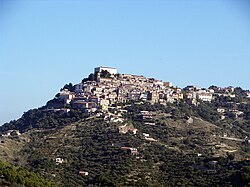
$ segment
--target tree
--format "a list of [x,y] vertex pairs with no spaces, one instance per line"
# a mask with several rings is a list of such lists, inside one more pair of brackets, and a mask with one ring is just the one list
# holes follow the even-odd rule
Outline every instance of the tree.
[[97,74],[95,73],[96,74],[90,73],[92,74],[89,74],[88,78],[84,78],[82,81],[82,83],[89,81],[96,81],[97,79]]
[[111,76],[111,74],[106,70],[102,70],[100,73],[100,77],[103,78],[110,78]]
[[66,89],[73,92],[74,91],[74,87],[72,83],[71,83],[64,85],[64,86],[61,90],[61,91],[65,89]]
[[55,96],[55,98],[59,98],[60,94],[61,93],[57,93]]
[[95,81],[96,79],[96,75],[92,73],[90,75],[89,73],[88,80],[91,81]]

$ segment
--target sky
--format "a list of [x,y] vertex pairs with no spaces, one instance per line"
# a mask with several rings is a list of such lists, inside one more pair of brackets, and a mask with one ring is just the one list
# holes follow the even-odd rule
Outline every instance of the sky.
[[127,73],[152,77],[165,81],[171,81],[174,85],[182,88],[188,85],[196,85],[202,87],[213,85],[224,87],[229,86],[239,86],[245,89],[250,89],[250,0],[209,0],[205,1],[195,0],[62,0],[0,0],[0,125],[11,120],[18,119],[25,111],[45,105],[48,100],[52,99],[66,83],[76,84],[93,72],[94,67],[101,66],[117,67],[119,73]]

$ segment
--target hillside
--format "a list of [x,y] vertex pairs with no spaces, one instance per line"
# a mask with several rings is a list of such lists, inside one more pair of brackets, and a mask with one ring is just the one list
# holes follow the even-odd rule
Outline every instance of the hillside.
[[[61,186],[245,186],[250,185],[250,148],[249,144],[250,128],[250,100],[247,94],[249,92],[240,88],[227,88],[223,89],[213,86],[206,90],[190,87],[183,89],[175,88],[158,80],[141,76],[125,75],[112,75],[102,71],[101,75],[106,80],[97,80],[97,75],[91,75],[79,85],[66,84],[56,96],[43,107],[27,111],[20,119],[7,123],[0,127],[1,132],[0,155],[1,159],[36,173],[51,181],[56,181]],[[130,86],[132,82],[144,86],[137,87],[137,92],[132,92],[135,88]]]
[[[230,186],[233,180],[244,167],[250,164],[246,161],[240,161],[249,155],[249,145],[245,145],[240,141],[236,141],[228,139],[222,135],[222,127],[195,117],[188,119],[183,118],[177,119],[169,115],[165,115],[158,110],[153,119],[142,120],[137,113],[132,112],[128,114],[128,119],[134,119],[123,122],[112,122],[101,117],[84,117],[76,122],[72,122],[61,127],[38,129],[33,128],[19,135],[14,135],[6,137],[2,137],[2,146],[11,147],[17,144],[19,149],[15,149],[15,153],[7,152],[4,158],[18,165],[22,165],[30,170],[37,172],[44,176],[45,178],[60,181],[62,186],[77,185],[118,186],[128,186],[147,185],[151,186],[166,185],[174,186],[180,184],[184,185],[205,186],[213,186],[217,185]],[[232,135],[238,135],[240,133],[231,129],[225,130],[223,132]],[[119,127],[130,124],[127,132],[121,132]],[[148,105],[142,105],[129,106],[134,111],[140,108]],[[137,152],[133,155],[132,151],[122,147],[136,148]],[[63,163],[57,163],[55,158],[61,158]],[[79,172],[88,172],[88,176],[82,176]],[[138,129],[135,135],[133,129]]]

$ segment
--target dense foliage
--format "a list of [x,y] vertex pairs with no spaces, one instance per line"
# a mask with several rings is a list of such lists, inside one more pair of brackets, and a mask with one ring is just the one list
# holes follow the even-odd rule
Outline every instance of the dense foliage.
[[46,180],[32,172],[30,172],[24,169],[19,167],[15,167],[7,163],[0,160],[0,186],[16,186],[35,187],[50,187],[57,186],[56,184]]
[[74,87],[72,83],[68,83],[70,84],[65,84],[63,88],[61,88],[61,90],[65,90],[66,89],[73,92],[74,91]]
[[50,129],[60,127],[62,127],[66,125],[79,120],[88,116],[87,114],[82,112],[83,111],[73,110],[73,109],[69,112],[68,113],[62,112],[60,111],[56,112],[52,110],[40,109],[33,109],[26,112],[24,113],[20,119],[12,121],[3,125],[0,127],[0,131],[14,130],[18,130],[22,133],[32,129]]
[[[157,138],[158,142],[151,142],[145,141],[141,133],[134,135],[130,133],[124,134],[119,134],[115,124],[109,124],[100,119],[79,122],[70,127],[66,127],[59,131],[52,130],[49,132],[35,132],[31,135],[32,140],[23,150],[22,155],[29,155],[27,167],[37,172],[46,172],[45,176],[50,178],[51,174],[55,174],[57,180],[61,181],[61,185],[70,186],[85,185],[104,186],[232,186],[242,186],[249,183],[249,174],[247,169],[249,166],[249,162],[241,162],[233,161],[231,156],[224,158],[222,157],[214,159],[208,155],[199,157],[195,154],[187,154],[188,146],[192,144],[191,142],[180,150],[168,141],[170,130],[165,126],[159,127],[156,132],[157,127],[147,126],[140,122],[133,124],[138,128],[140,132],[148,132],[155,138]],[[136,147],[140,153],[139,157],[132,155],[128,152],[121,150],[121,146]],[[61,164],[56,164],[55,159],[57,157],[63,158],[65,162]],[[79,175],[79,171],[86,171],[90,174],[86,176]],[[180,144],[184,146],[185,142]],[[178,137],[178,134],[173,135]]]

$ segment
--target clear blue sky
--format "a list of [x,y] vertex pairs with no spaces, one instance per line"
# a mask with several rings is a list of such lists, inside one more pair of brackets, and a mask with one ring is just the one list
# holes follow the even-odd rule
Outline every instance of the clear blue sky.
[[175,86],[183,87],[190,84],[207,87],[213,84],[224,87],[230,85],[250,89],[250,3],[246,0],[209,0],[205,1],[195,0],[112,0],[32,0],[0,0],[0,81],[1,85],[0,96],[0,124],[18,118],[26,111],[43,105],[56,94],[65,83],[78,83],[99,65],[116,67],[120,73],[129,73],[143,75],[173,82]]

